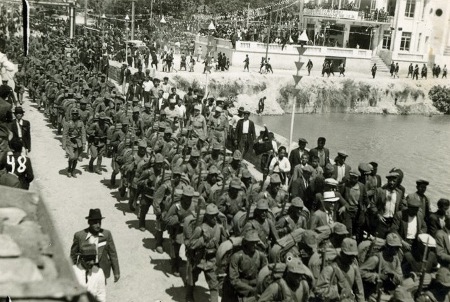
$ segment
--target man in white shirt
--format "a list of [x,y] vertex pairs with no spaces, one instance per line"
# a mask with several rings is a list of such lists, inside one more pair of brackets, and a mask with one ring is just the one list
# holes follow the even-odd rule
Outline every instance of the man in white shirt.
[[90,245],[81,246],[77,264],[73,265],[73,270],[76,277],[79,283],[85,287],[86,287],[87,291],[95,297],[97,301],[102,302],[106,302],[106,281],[105,276],[102,269],[95,265],[94,264],[96,260],[97,255],[97,251],[95,245],[89,244]]
[[183,104],[183,100],[180,98],[179,97],[177,107],[179,111],[180,115],[180,118],[181,116],[184,122],[186,119],[186,115],[187,109],[185,105]]
[[143,87],[144,93],[143,92],[144,98],[144,104],[148,102],[150,102],[150,97],[152,93],[152,89],[154,88],[154,84],[153,83],[150,79],[150,77],[146,77],[143,83]]
[[427,227],[424,218],[423,213],[419,211],[421,204],[419,200],[415,199],[412,199],[408,201],[407,209],[397,212],[394,217],[394,223],[392,227],[392,231],[396,232],[402,237],[403,241],[403,247],[409,250],[413,241],[414,241],[419,234],[427,232]]

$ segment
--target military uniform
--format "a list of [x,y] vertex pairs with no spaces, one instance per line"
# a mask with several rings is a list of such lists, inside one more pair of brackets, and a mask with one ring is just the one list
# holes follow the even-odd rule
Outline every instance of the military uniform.
[[210,117],[208,122],[210,134],[209,137],[211,141],[211,143],[217,142],[221,144],[223,144],[226,138],[227,138],[228,126],[228,121],[227,117],[222,114],[223,109],[220,107],[216,107],[216,113],[220,113],[219,116],[215,115]]
[[[191,116],[189,124],[193,129],[193,131],[197,137],[202,136],[207,136],[208,131],[207,127],[207,123],[206,119],[203,115],[199,114]],[[193,110],[197,111],[201,110],[201,105],[195,105]]]
[[[86,133],[84,125],[79,119],[67,121],[64,125],[62,144],[69,158],[68,177],[75,177],[74,169],[76,168],[77,162],[80,158],[81,154],[86,143]],[[78,109],[73,109],[71,114],[77,116],[78,114]]]
[[103,123],[98,121],[91,124],[87,131],[89,138],[89,151],[91,155],[91,158],[89,162],[89,171],[92,172],[94,171],[93,165],[96,158],[97,161],[96,173],[101,174],[101,167],[102,159],[105,153],[106,146],[107,140],[107,134],[109,127],[106,121],[107,119],[103,112],[103,114],[100,114],[99,119],[103,119]]
[[[255,250],[252,254],[243,250],[239,250],[231,256],[229,265],[228,274],[224,281],[223,288],[222,302],[257,302],[256,293],[257,278],[260,270],[267,265],[268,262],[265,254],[257,250]],[[250,231],[245,235],[243,240],[255,244],[259,241],[259,237],[255,231]]]
[[[171,241],[171,249],[170,254],[172,265],[172,270],[175,276],[179,276],[179,270],[181,263],[181,259],[179,255],[180,247],[184,243],[183,234],[183,222],[186,217],[196,212],[196,204],[191,200],[194,195],[194,190],[191,186],[186,186],[183,190],[182,196],[179,202],[174,203],[168,210],[166,214],[163,218],[164,222],[167,226],[168,231]],[[183,205],[183,198],[190,198],[189,202]]]
[[216,269],[216,254],[218,246],[227,239],[226,233],[222,225],[217,222],[217,216],[219,213],[217,206],[213,204],[209,204],[206,208],[205,214],[214,217],[216,223],[204,222],[195,228],[191,237],[186,243],[187,256],[188,260],[188,265],[193,269],[187,277],[188,281],[186,299],[188,301],[193,301],[193,291],[195,283],[198,279],[199,274],[203,271],[210,290],[210,302],[218,302],[218,287],[219,283],[217,278]]

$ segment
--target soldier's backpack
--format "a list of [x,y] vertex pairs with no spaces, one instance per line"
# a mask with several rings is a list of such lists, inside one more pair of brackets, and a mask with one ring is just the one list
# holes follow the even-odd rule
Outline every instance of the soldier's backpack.
[[230,237],[229,240],[222,242],[219,246],[217,250],[216,257],[216,263],[218,276],[222,277],[227,274],[231,256],[237,251],[241,250],[243,237]]
[[303,234],[306,230],[299,228],[279,239],[276,244],[275,243],[269,252],[269,261],[272,262],[282,261],[285,257],[289,250],[302,240]]
[[281,279],[286,269],[286,264],[284,263],[277,262],[275,263],[271,263],[266,266],[262,268],[258,274],[257,281],[257,292],[258,294],[262,294],[268,286],[277,280]]
[[375,239],[362,241],[358,246],[358,260],[360,264],[364,263],[369,257],[379,254],[382,248],[385,244],[385,239],[375,237]]

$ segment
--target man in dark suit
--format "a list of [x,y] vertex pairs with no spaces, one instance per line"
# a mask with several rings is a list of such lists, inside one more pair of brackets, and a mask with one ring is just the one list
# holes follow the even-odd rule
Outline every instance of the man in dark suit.
[[120,272],[118,258],[114,242],[110,231],[101,228],[101,222],[104,217],[102,217],[100,209],[90,209],[89,214],[86,218],[88,221],[89,227],[76,233],[75,233],[70,255],[71,258],[74,264],[77,264],[77,259],[82,246],[93,244],[97,247],[97,254],[96,263],[103,271],[106,278],[109,278],[111,267],[114,275],[114,282],[118,281],[120,277]]
[[330,161],[329,156],[330,154],[328,149],[324,147],[326,142],[326,138],[322,137],[319,137],[317,143],[317,147],[312,149],[309,151],[310,157],[315,156],[319,158],[319,165],[323,168],[324,168],[326,164],[331,162]]
[[442,230],[438,230],[436,233],[435,237],[436,241],[436,252],[438,259],[439,264],[442,266],[449,267],[450,265],[450,242],[449,238],[450,234],[450,216],[447,215],[445,218],[445,226]]
[[369,213],[368,218],[370,226],[370,230],[372,234],[379,238],[385,238],[390,231],[394,221],[394,214],[402,210],[402,198],[403,196],[401,190],[397,188],[397,180],[400,175],[396,172],[391,172],[386,176],[388,183],[382,188],[377,189],[374,200],[369,206]]
[[445,216],[450,207],[450,201],[447,199],[442,199],[442,198],[438,200],[437,204],[438,210],[434,213],[430,214],[430,217],[428,223],[428,231],[431,236],[435,237],[436,231],[444,229],[445,223]]
[[424,220],[423,213],[419,211],[420,207],[420,203],[417,199],[412,199],[408,201],[407,209],[397,212],[394,216],[394,221],[392,226],[391,231],[399,234],[403,238],[402,242],[403,246],[406,250],[410,250],[413,242],[419,234],[426,233],[427,231],[427,227]]
[[420,179],[416,181],[416,187],[417,191],[413,194],[409,194],[406,198],[407,201],[414,199],[418,200],[418,201],[420,205],[420,210],[425,220],[425,222],[429,222],[430,212],[431,214],[430,207],[430,202],[428,198],[425,194],[427,187],[430,183],[426,180]]
[[10,129],[13,134],[13,137],[15,137],[21,140],[23,144],[24,148],[27,152],[31,152],[31,133],[30,122],[26,120],[23,119],[24,112],[23,108],[19,106],[15,108],[14,112],[15,118],[15,120],[10,123]]
[[244,118],[239,120],[237,123],[236,130],[238,149],[241,151],[243,159],[247,152],[252,152],[253,148],[253,144],[256,139],[256,135],[254,123],[253,121],[249,120],[250,113],[247,109],[244,113]]
[[348,156],[346,152],[344,151],[340,151],[339,150],[338,155],[335,159],[335,163],[333,167],[334,168],[333,177],[335,179],[340,183],[342,183],[346,181],[349,177],[349,172],[351,171],[351,167],[347,164],[346,165],[345,161]]
[[310,155],[309,154],[308,150],[305,149],[307,143],[308,143],[306,139],[300,137],[298,143],[299,147],[297,148],[292,150],[289,156],[289,160],[291,165],[291,174],[293,173],[294,169],[297,165],[301,163],[301,159],[304,154]]
[[310,186],[310,177],[313,172],[313,168],[307,164],[306,166],[302,167],[302,175],[292,182],[290,188],[291,195],[291,199],[296,198],[294,197],[299,197],[303,200],[305,205],[308,209],[308,210],[312,211],[312,207],[313,201],[314,196]]
[[368,198],[366,189],[364,185],[357,180],[360,176],[360,171],[350,171],[348,180],[345,183],[341,190],[342,197],[346,202],[344,206],[346,210],[339,210],[343,212],[344,222],[351,236],[356,234],[356,239],[358,242],[362,241],[363,229],[365,225],[366,217],[366,212],[368,205]]

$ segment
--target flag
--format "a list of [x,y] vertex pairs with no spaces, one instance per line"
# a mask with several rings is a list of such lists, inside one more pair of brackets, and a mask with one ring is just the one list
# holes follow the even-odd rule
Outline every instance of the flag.
[[30,31],[29,26],[29,5],[28,0],[22,0],[22,4],[23,32],[23,50],[24,56],[28,56],[29,40]]

